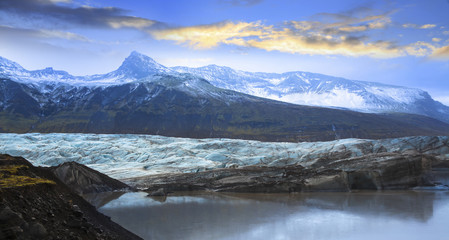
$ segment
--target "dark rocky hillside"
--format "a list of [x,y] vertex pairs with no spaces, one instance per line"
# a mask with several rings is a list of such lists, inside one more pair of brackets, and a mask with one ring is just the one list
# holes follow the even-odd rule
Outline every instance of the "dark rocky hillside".
[[308,141],[331,140],[342,138],[388,138],[419,135],[449,135],[449,124],[424,116],[407,114],[370,114],[341,110],[297,105],[268,100],[214,87],[204,80],[188,75],[166,75],[162,74],[137,82],[100,87],[75,86],[63,84],[49,84],[39,87],[28,84],[22,84],[6,78],[0,80],[0,132],[8,132],[23,133],[27,132],[96,133],[134,133],[197,138],[216,137],[251,139],[266,141]]
[[140,239],[140,238],[111,221],[110,218],[96,211],[96,209],[82,198],[72,191],[57,178],[53,174],[49,169],[33,167],[29,162],[22,158],[5,155],[0,155],[0,239]]

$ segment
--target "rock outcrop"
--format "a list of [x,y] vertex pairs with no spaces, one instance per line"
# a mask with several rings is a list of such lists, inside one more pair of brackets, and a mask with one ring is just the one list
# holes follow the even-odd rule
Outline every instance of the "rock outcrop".
[[155,175],[155,176],[127,179],[127,183],[150,192],[162,188],[168,191],[207,190],[229,192],[290,192],[313,191],[346,191],[363,189],[376,190],[399,189],[407,189],[419,186],[434,186],[431,168],[433,157],[416,153],[401,154],[393,153],[368,154],[362,157],[353,157],[336,160],[322,159],[317,160],[313,166],[306,167],[295,165],[281,167],[251,166],[240,168],[226,168],[194,173]]
[[132,190],[129,186],[123,183],[97,171],[75,162],[67,162],[60,165],[51,168],[51,170],[62,182],[68,186],[74,191],[79,194],[95,193],[104,192],[119,191],[123,191]]

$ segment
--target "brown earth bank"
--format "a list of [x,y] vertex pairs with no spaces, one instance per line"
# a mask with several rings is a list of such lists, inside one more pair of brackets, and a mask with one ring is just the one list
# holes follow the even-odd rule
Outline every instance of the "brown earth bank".
[[224,192],[294,192],[317,191],[349,191],[357,189],[376,190],[408,189],[416,187],[426,187],[439,185],[432,173],[432,163],[436,160],[432,156],[412,152],[410,153],[384,153],[370,154],[360,157],[345,158],[337,160],[319,159],[313,165],[306,167],[299,165],[293,165],[282,167],[254,166],[220,169],[194,173],[164,174],[137,178],[123,179],[128,184],[147,191],[152,195],[163,195],[169,192],[176,191],[205,190]]
[[96,211],[94,207],[73,191],[53,174],[50,168],[34,167],[26,160],[20,157],[12,157],[8,155],[0,155],[0,239],[142,239],[112,221],[106,216]]

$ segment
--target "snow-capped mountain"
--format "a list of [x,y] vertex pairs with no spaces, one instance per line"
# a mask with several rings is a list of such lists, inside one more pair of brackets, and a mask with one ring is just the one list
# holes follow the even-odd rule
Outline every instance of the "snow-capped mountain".
[[212,137],[221,137],[251,139],[267,141],[305,141],[332,140],[342,138],[375,138],[398,137],[418,135],[448,135],[449,125],[428,117],[413,115],[383,114],[369,114],[343,110],[298,105],[265,99],[226,89],[215,87],[202,78],[190,73],[181,73],[163,66],[146,56],[133,52],[117,70],[106,74],[80,77],[71,75],[63,71],[56,71],[50,68],[36,71],[28,71],[17,64],[5,59],[0,59],[0,132],[10,132],[21,133],[25,132],[98,133],[136,133],[199,138]]
[[179,72],[190,73],[196,75],[205,79],[215,86],[222,88],[229,89],[252,95],[296,104],[329,107],[344,108],[363,112],[378,113],[395,112],[419,114],[429,116],[449,123],[449,107],[433,100],[429,94],[423,90],[371,82],[357,81],[314,73],[302,72],[271,73],[239,71],[231,68],[213,65],[198,68],[178,67],[171,68]]
[[133,51],[124,61],[118,69],[109,73],[86,76],[74,76],[64,71],[57,71],[50,67],[42,70],[28,71],[18,64],[5,58],[0,57],[0,76],[7,77],[19,82],[36,85],[43,84],[66,84],[76,86],[89,86],[93,87],[98,86],[107,86],[133,82],[140,80],[143,78],[158,74],[166,74],[179,75],[177,72],[158,63],[151,58],[137,52]]
[[19,82],[31,84],[45,91],[60,85],[73,86],[108,86],[141,81],[152,81],[156,79],[155,75],[170,75],[184,78],[188,75],[182,73],[192,74],[205,79],[217,87],[236,91],[256,96],[290,103],[313,106],[341,108],[370,113],[387,113],[391,112],[419,114],[432,117],[449,123],[449,107],[433,100],[429,94],[423,90],[377,83],[351,80],[314,73],[302,72],[271,73],[239,71],[228,67],[213,65],[198,68],[178,67],[168,68],[158,63],[151,58],[137,52],[133,51],[124,61],[118,69],[109,73],[86,76],[73,76],[64,71],[58,71],[48,68],[42,70],[28,71],[15,62],[0,57],[0,76],[4,76]]

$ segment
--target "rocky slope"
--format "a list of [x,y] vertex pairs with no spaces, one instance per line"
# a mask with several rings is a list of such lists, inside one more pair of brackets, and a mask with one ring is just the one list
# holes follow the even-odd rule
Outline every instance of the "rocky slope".
[[0,239],[141,239],[121,227],[102,214],[97,212],[95,208],[73,192],[53,175],[49,169],[33,167],[29,162],[22,158],[5,155],[0,155]]
[[79,195],[91,193],[109,192],[116,191],[128,191],[132,189],[129,186],[119,181],[109,177],[104,174],[87,167],[81,164],[74,162],[66,162],[62,164],[51,168],[51,170],[59,180],[60,180]]
[[107,74],[84,77],[76,77],[49,69],[36,72],[25,70],[15,63],[0,64],[0,132],[13,132],[17,133],[34,132],[123,133],[154,134],[191,138],[221,137],[270,141],[307,141],[330,140],[345,138],[381,138],[426,135],[449,135],[449,124],[425,116],[404,114],[369,114],[342,110],[296,105],[255,97],[233,91],[215,87],[205,80],[191,74],[178,73],[155,62],[150,58],[137,53],[132,53],[117,70]]

